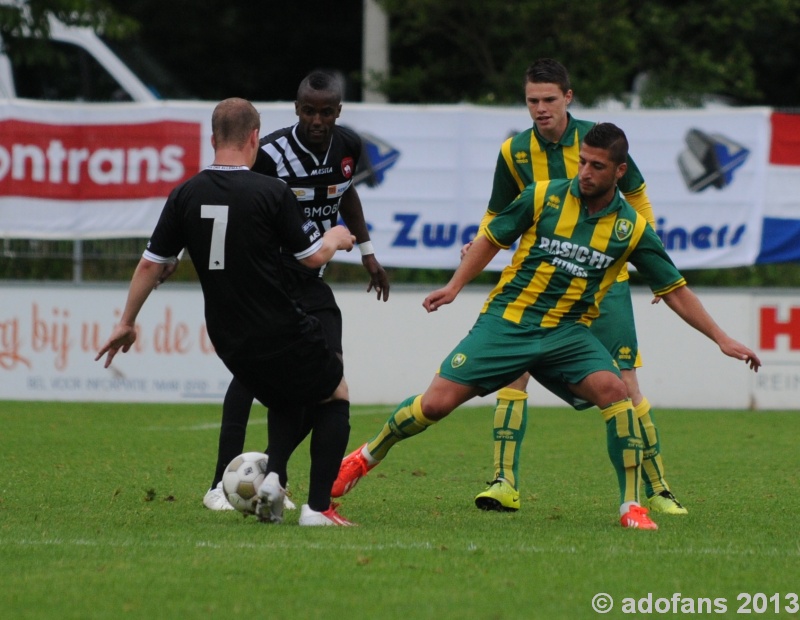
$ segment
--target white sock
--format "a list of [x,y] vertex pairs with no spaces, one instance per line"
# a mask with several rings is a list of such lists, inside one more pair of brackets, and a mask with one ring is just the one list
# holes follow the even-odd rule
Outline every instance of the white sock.
[[368,451],[367,444],[365,444],[362,448],[361,452],[362,456],[366,459],[369,465],[373,466],[380,462],[373,457]]
[[624,516],[629,511],[632,506],[639,506],[641,505],[637,502],[633,501],[631,502],[627,502],[623,503],[620,507],[620,516]]

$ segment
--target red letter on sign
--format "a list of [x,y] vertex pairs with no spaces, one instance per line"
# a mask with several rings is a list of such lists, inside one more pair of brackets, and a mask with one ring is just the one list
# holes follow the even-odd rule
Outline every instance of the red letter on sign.
[[788,335],[789,337],[791,350],[800,350],[800,308],[796,307],[791,308],[788,322],[782,322],[777,319],[777,308],[773,307],[762,307],[760,310],[760,350],[772,350],[776,349],[776,338],[780,335]]

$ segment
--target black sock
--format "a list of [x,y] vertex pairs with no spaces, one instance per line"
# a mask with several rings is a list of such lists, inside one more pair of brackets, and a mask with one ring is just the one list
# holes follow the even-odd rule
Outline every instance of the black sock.
[[222,479],[225,469],[235,457],[239,456],[243,451],[247,426],[254,397],[252,393],[234,377],[229,386],[224,399],[218,446],[218,457],[214,477],[211,488],[215,488]]
[[333,483],[337,476],[349,439],[349,401],[335,400],[307,408],[307,414],[313,421],[313,428],[311,436],[311,463],[308,504],[311,509],[320,512],[327,510],[330,506],[330,495]]

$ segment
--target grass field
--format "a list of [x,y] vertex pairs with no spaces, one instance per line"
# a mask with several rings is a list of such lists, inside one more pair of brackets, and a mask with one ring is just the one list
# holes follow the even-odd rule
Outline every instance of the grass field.
[[[565,409],[532,409],[522,468],[522,509],[517,513],[484,513],[474,508],[473,497],[492,476],[489,408],[464,408],[421,436],[402,443],[343,502],[339,512],[361,525],[356,528],[299,528],[295,511],[283,525],[267,525],[234,513],[211,513],[200,502],[213,473],[220,409],[213,405],[132,405],[0,402],[0,619],[183,618],[510,619],[625,618],[624,599],[681,597],[674,617],[740,617],[741,594],[763,593],[750,604],[751,617],[800,617],[787,594],[800,593],[799,464],[800,412],[657,411],[669,481],[691,513],[685,517],[657,516],[658,532],[628,531],[618,525],[616,480],[605,452],[605,433],[597,411],[575,412]],[[373,435],[390,411],[390,407],[354,407],[350,447]],[[290,463],[290,487],[297,505],[306,501],[308,450],[303,445]],[[265,414],[255,407],[246,449],[262,449],[265,439]],[[687,599],[725,599],[726,612],[690,614]],[[615,607],[602,617],[591,609],[593,595],[603,592],[613,596]]]

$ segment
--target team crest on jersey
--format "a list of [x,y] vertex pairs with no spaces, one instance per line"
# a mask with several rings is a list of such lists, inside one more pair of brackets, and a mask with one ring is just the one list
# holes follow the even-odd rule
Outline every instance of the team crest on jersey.
[[614,230],[616,238],[620,241],[623,241],[629,238],[632,234],[634,228],[633,224],[630,220],[624,219],[620,219],[616,222]]
[[341,166],[341,171],[343,175],[346,179],[350,179],[353,175],[355,166],[354,161],[352,157],[346,157],[342,159]]
[[519,151],[514,154],[515,163],[519,165],[524,164],[529,164],[528,154],[524,151]]
[[467,360],[467,356],[461,353],[456,353],[451,360],[451,367],[455,369],[463,365]]
[[547,199],[545,206],[547,206],[552,208],[559,209],[561,205],[561,199],[556,195],[550,195]]

